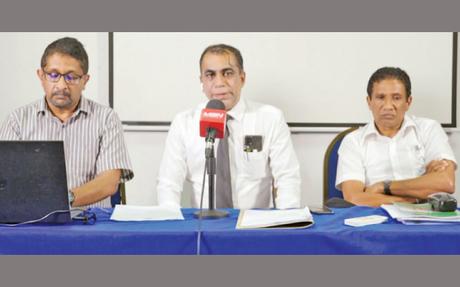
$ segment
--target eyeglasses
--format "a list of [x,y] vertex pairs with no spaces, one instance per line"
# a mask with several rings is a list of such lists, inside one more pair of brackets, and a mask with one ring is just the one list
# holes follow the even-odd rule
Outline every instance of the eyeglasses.
[[83,76],[83,75],[80,76],[73,73],[62,74],[55,72],[49,72],[43,71],[45,74],[46,79],[50,82],[51,82],[55,83],[59,81],[61,77],[64,77],[64,81],[68,84],[72,85],[76,85],[79,84],[80,80]]

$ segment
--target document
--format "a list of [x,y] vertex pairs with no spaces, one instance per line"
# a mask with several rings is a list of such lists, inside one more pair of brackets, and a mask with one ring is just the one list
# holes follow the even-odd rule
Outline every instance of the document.
[[300,209],[272,210],[241,210],[238,219],[236,229],[247,229],[270,228],[282,229],[305,228],[312,226],[314,224],[312,216],[307,206],[306,208]]
[[179,207],[163,206],[145,206],[123,205],[116,205],[110,219],[116,221],[150,221],[173,220],[184,220],[183,215]]
[[412,224],[416,223],[421,224],[452,223],[460,223],[460,213],[458,210],[451,212],[445,212],[433,211],[430,204],[426,203],[422,204],[396,203],[392,204],[385,204],[381,206],[391,217],[405,224]]

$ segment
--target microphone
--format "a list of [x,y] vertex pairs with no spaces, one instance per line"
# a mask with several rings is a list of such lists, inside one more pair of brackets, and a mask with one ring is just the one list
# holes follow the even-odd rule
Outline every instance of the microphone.
[[209,101],[204,110],[202,110],[200,118],[200,136],[205,138],[206,142],[205,153],[205,170],[203,176],[203,182],[201,196],[201,203],[204,193],[205,179],[206,171],[208,175],[209,201],[209,210],[202,210],[202,205],[200,202],[200,210],[199,210],[193,214],[200,219],[203,218],[219,218],[228,216],[228,211],[215,210],[215,191],[216,169],[216,159],[214,153],[214,146],[215,138],[224,138],[226,127],[226,119],[227,115],[225,110],[225,106],[223,102],[219,100],[214,99]]
[[206,142],[205,155],[207,159],[215,156],[213,154],[213,149],[215,138],[223,138],[225,134],[226,116],[225,106],[223,102],[219,100],[213,99],[208,102],[205,109],[202,110],[200,120],[200,136],[205,137]]
[[226,116],[225,106],[223,102],[219,100],[213,99],[208,102],[205,109],[202,110],[200,120],[200,136],[206,138],[206,143],[214,143],[215,138],[223,138],[225,134]]

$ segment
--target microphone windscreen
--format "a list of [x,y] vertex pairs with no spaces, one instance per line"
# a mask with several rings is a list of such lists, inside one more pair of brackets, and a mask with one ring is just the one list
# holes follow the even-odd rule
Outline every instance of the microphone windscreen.
[[207,137],[210,129],[214,130],[215,134],[213,138],[223,138],[225,133],[226,115],[225,106],[223,102],[219,100],[213,99],[208,102],[205,109],[202,110],[200,117],[200,137]]
[[213,99],[209,101],[206,106],[206,109],[212,109],[221,110],[225,110],[225,106],[223,102],[219,100],[215,99]]

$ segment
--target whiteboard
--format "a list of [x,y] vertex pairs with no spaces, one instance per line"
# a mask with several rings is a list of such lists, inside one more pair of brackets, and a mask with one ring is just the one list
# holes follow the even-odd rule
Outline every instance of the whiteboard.
[[57,33],[14,33],[2,32],[0,35],[0,72],[0,83],[2,83],[0,113],[0,123],[15,109],[19,107],[30,103],[43,97],[44,93],[36,73],[40,66],[41,57],[47,45],[56,40],[63,37],[75,37],[83,44],[87,52],[89,59],[89,71],[90,79],[83,93],[86,97],[103,103],[107,103],[108,93],[108,33],[65,33],[61,32]]
[[208,45],[222,43],[233,45],[242,52],[247,79],[241,95],[245,98],[273,105],[283,110],[287,121],[293,126],[336,126],[368,122],[371,116],[365,100],[368,79],[375,70],[384,66],[397,66],[405,70],[411,76],[413,101],[410,113],[435,119],[446,125],[452,124],[453,83],[453,33],[113,33],[113,92],[112,96],[113,106],[125,124],[142,125],[157,125],[168,124],[178,112],[195,107],[199,103],[207,100],[201,90],[199,79],[199,56]]

